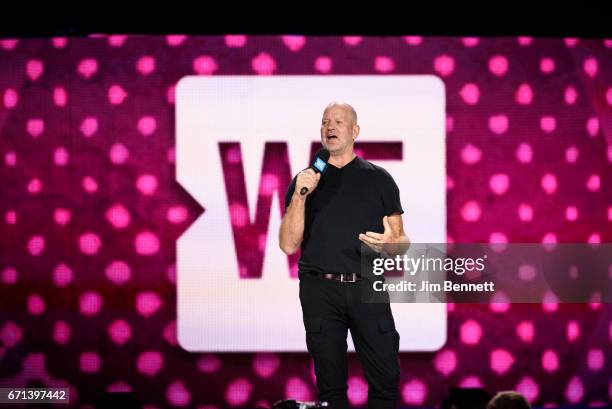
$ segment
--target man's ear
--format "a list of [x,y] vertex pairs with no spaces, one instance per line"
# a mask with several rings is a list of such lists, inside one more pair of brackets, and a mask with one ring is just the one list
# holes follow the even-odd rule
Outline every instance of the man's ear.
[[353,128],[353,140],[355,140],[358,136],[359,135],[360,129],[359,125],[355,125]]

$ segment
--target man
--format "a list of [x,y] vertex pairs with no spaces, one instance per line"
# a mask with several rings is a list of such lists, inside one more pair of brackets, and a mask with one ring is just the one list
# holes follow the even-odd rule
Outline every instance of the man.
[[496,394],[487,405],[487,409],[532,409],[529,403],[525,397],[519,393],[514,391],[501,391]]
[[[320,401],[328,402],[330,408],[348,408],[347,389],[347,331],[349,328],[369,385],[368,408],[397,408],[399,373],[398,353],[399,338],[388,303],[366,303],[362,301],[362,286],[369,285],[360,276],[362,243],[379,253],[387,243],[410,243],[403,230],[402,211],[397,185],[384,169],[356,156],[354,152],[354,143],[360,131],[355,110],[347,103],[333,102],[324,109],[321,127],[321,142],[330,153],[327,169],[322,177],[311,169],[302,170],[292,181],[285,197],[286,211],[281,225],[279,237],[281,249],[287,254],[292,254],[301,249],[299,264],[300,294],[308,350],[313,358]],[[306,195],[299,194],[303,187],[309,188]]]

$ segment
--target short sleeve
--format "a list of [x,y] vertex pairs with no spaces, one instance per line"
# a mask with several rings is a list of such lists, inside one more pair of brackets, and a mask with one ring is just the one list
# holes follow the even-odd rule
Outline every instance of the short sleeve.
[[400,192],[398,187],[391,175],[387,171],[383,171],[383,180],[382,185],[383,189],[382,193],[382,197],[385,214],[388,216],[395,213],[403,214],[404,212],[401,205],[400,196]]
[[296,181],[296,177],[294,177],[288,187],[285,197],[285,212],[291,201],[291,199],[295,190]]

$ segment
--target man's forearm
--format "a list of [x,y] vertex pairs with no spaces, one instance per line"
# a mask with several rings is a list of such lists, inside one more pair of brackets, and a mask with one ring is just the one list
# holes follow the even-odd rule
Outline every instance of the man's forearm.
[[279,244],[282,251],[289,255],[295,253],[298,249],[303,238],[305,215],[305,197],[300,197],[294,194],[283,218],[281,225],[279,236]]

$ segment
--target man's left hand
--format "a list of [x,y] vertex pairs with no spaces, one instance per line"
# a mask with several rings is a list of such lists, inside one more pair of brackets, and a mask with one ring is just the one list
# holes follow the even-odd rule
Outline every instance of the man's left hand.
[[389,244],[394,242],[394,235],[388,220],[388,216],[384,216],[383,221],[384,233],[378,233],[369,231],[364,234],[364,233],[359,234],[359,240],[376,252],[379,253],[383,250],[385,244]]

